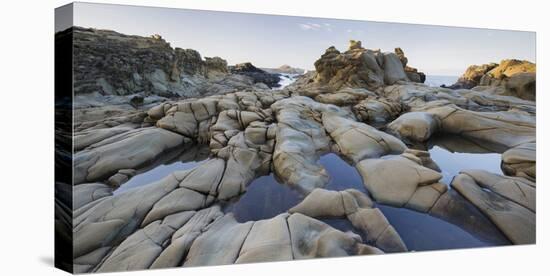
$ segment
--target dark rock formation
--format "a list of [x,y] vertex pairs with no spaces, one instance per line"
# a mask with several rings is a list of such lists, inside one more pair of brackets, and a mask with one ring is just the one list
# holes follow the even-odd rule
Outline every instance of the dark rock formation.
[[254,81],[254,83],[263,83],[267,85],[267,86],[271,88],[280,86],[279,84],[280,78],[278,74],[269,73],[263,70],[256,67],[249,62],[237,64],[229,67],[231,73],[235,74],[239,74],[251,77]]
[[[174,48],[159,35],[148,37],[121,34],[113,31],[74,27],[74,86],[75,94],[83,96],[89,95],[96,101],[103,96],[121,96],[138,94],[142,96],[155,95],[166,97],[193,97],[208,94],[214,94],[218,91],[234,91],[232,87],[236,85],[240,88],[253,85],[248,78],[228,76],[227,62],[221,58],[217,57],[202,59],[200,53],[192,49]],[[226,78],[232,79],[212,88],[213,83],[220,82]]]

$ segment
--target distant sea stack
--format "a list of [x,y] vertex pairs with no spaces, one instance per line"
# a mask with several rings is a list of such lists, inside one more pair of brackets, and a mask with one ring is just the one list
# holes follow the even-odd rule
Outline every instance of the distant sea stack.
[[270,73],[256,67],[250,62],[247,62],[238,64],[229,67],[231,73],[235,74],[239,74],[251,77],[255,83],[262,83],[266,84],[270,88],[278,87],[280,86],[279,82],[281,78],[276,74]]
[[286,64],[276,68],[263,68],[261,69],[269,73],[276,74],[286,74],[299,75],[304,74],[306,70],[304,69],[299,68],[295,68],[289,65],[286,65]]
[[409,82],[409,81],[423,83],[425,79],[425,75],[414,68],[407,65],[408,60],[401,48],[396,48],[394,52],[383,52],[379,49],[373,50],[369,49],[365,49],[360,41],[350,40],[348,51],[342,52],[338,51],[334,46],[329,47],[321,57],[314,63],[316,71],[313,82],[323,85],[329,85],[335,89],[339,89],[343,87],[360,87],[372,90],[389,85],[393,85],[400,81]]
[[476,88],[476,90],[490,90],[493,94],[513,96],[528,100],[536,100],[536,64],[525,60],[509,59],[504,59],[499,64],[493,63],[478,65],[473,65],[469,66],[456,83],[445,88],[458,89],[469,89]]

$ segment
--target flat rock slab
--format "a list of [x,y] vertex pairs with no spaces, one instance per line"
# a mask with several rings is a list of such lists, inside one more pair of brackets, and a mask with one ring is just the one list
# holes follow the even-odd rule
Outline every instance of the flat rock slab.
[[75,184],[90,181],[95,181],[105,179],[122,169],[133,169],[143,166],[152,161],[165,151],[172,149],[183,144],[186,140],[179,134],[162,129],[152,127],[133,130],[114,136],[88,147],[87,149],[76,153],[74,157],[74,180]]
[[487,216],[488,216],[495,225],[515,244],[530,244],[535,243],[536,237],[536,214],[530,210],[494,192],[485,190],[477,183],[475,179],[466,174],[459,174],[453,180],[451,186],[477,207]]
[[376,201],[383,204],[387,204],[398,207],[403,207],[411,201],[416,205],[422,205],[422,201],[430,206],[436,201],[431,202],[428,198],[423,199],[413,197],[418,189],[423,189],[428,185],[437,184],[430,188],[426,188],[426,193],[433,190],[437,195],[446,191],[444,185],[438,183],[442,176],[439,172],[433,170],[425,167],[407,158],[401,156],[397,156],[386,159],[366,159],[358,163],[356,167],[362,177],[365,186]]

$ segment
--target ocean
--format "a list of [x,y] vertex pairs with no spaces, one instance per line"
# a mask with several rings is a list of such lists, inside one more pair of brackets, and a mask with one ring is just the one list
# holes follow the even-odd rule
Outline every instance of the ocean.
[[444,84],[448,86],[453,84],[457,81],[459,77],[457,76],[453,76],[435,75],[427,75],[426,78],[425,84],[432,86],[438,87]]

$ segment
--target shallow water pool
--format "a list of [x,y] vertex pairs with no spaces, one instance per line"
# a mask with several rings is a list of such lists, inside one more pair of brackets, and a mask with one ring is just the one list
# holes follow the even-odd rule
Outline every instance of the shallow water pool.
[[454,136],[444,136],[440,137],[436,137],[428,142],[428,146],[431,157],[440,168],[443,177],[441,181],[449,185],[454,177],[462,170],[473,169],[478,169],[501,175],[503,174],[500,166],[501,162],[501,156],[500,149],[493,145],[487,144],[477,141],[475,142]]
[[187,170],[191,169],[206,161],[209,154],[209,148],[204,146],[190,145],[187,148],[175,153],[163,155],[153,164],[146,168],[142,168],[143,171],[134,176],[124,183],[112,193],[116,194],[122,193],[130,189],[153,183],[164,178],[165,177],[176,171]]
[[272,173],[255,179],[248,185],[246,192],[239,197],[231,201],[224,204],[223,209],[224,213],[232,212],[238,222],[243,222],[255,220],[269,219],[287,211],[292,207],[298,204],[303,199],[303,195],[288,185],[283,184],[278,181]]
[[122,193],[130,189],[138,187],[152,183],[161,179],[167,176],[173,172],[178,171],[192,169],[200,164],[205,161],[191,161],[187,162],[177,162],[170,164],[166,164],[160,165],[146,172],[137,175],[133,177],[113,192],[113,194],[117,194]]

